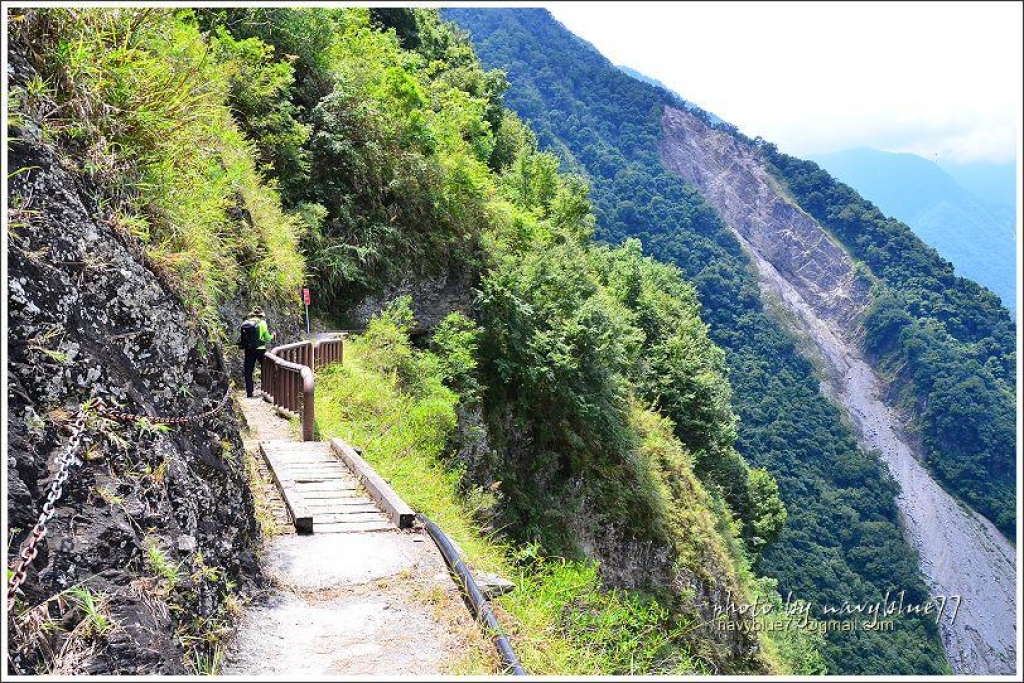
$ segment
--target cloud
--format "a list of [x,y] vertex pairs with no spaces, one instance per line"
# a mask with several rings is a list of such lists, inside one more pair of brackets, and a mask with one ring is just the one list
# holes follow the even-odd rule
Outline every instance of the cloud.
[[774,141],[784,150],[803,155],[863,145],[961,161],[976,160],[1004,161],[1014,158],[1021,103],[1022,6],[1015,3],[969,3],[652,3],[550,4],[554,16],[606,54],[615,63],[626,64],[660,80],[690,100],[737,125],[744,132]]

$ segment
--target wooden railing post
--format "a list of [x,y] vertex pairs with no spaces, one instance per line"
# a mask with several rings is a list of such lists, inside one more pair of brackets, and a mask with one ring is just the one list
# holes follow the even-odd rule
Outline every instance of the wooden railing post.
[[304,367],[301,371],[303,406],[302,423],[303,441],[314,441],[315,414],[314,393],[314,372],[308,367]]
[[259,390],[263,395],[263,399],[269,401],[273,392],[273,363],[264,355],[260,360],[260,369]]
[[276,363],[272,363],[273,367],[273,370],[271,374],[271,393],[274,400],[276,401],[280,395],[280,373],[278,370]]

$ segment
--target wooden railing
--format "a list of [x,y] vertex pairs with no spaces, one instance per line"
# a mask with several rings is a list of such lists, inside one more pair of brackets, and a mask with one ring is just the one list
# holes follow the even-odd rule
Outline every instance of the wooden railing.
[[318,370],[329,365],[336,363],[343,363],[344,357],[344,344],[345,338],[344,336],[332,339],[323,339],[316,342],[314,356],[314,370]]
[[302,423],[302,441],[313,441],[315,421],[314,394],[315,388],[314,369],[318,370],[331,364],[343,362],[345,333],[339,333],[339,337],[316,340],[308,340],[276,347],[265,354],[261,366],[261,393],[264,399],[289,416],[300,416]]

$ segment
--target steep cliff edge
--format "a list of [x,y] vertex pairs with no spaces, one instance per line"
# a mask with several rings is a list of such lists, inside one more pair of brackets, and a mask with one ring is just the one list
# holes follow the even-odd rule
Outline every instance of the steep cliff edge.
[[884,384],[870,364],[865,361],[856,343],[858,314],[868,302],[868,281],[858,274],[853,262],[815,220],[793,205],[770,177],[756,148],[709,126],[691,113],[666,107],[662,121],[665,134],[662,150],[666,164],[701,193],[707,202],[718,210],[743,243],[757,267],[761,284],[792,312],[797,332],[809,339],[825,373],[825,389],[839,402],[854,423],[863,448],[878,450],[903,491],[898,499],[906,535],[920,555],[921,567],[934,597],[959,598],[959,610],[954,619],[950,611],[939,623],[952,668],[959,673],[1012,673],[1015,659],[1014,551],[990,522],[960,505],[928,475],[912,445],[903,435],[907,429],[884,399]]
[[[223,634],[238,591],[259,580],[256,551],[259,534],[244,473],[238,422],[229,403],[223,411],[196,424],[163,429],[142,423],[126,424],[90,414],[83,442],[44,539],[9,618],[8,658],[12,673],[171,674],[209,670],[215,641]],[[229,387],[223,359],[175,294],[114,231],[104,215],[102,191],[63,167],[59,152],[40,141],[39,129],[30,124],[11,132],[9,191],[9,326],[7,455],[9,567],[37,518],[74,415],[89,398],[102,397],[108,405],[147,415],[196,415],[218,404]]]
[[[17,124],[14,222],[19,225],[19,260],[11,276],[13,333],[23,338],[14,406],[24,412],[14,466],[23,486],[21,524],[28,525],[47,479],[29,441],[32,429],[65,419],[93,394],[135,413],[188,415],[215,405],[225,387],[224,365],[195,319],[214,329],[244,313],[246,295],[291,301],[307,265],[313,265],[327,313],[337,314],[324,285],[331,279],[348,294],[369,283],[391,295],[389,285],[432,261],[442,270],[453,262],[492,266],[499,254],[509,266],[491,281],[492,315],[484,319],[495,338],[512,331],[514,347],[488,356],[490,385],[525,389],[509,454],[529,453],[540,472],[523,469],[523,484],[505,479],[531,520],[538,501],[529,485],[549,482],[551,509],[579,502],[578,526],[586,532],[572,566],[537,543],[536,529],[523,524],[518,547],[495,542],[495,552],[529,572],[539,586],[521,592],[528,609],[519,642],[533,642],[538,672],[767,671],[775,662],[757,634],[739,628],[717,633],[714,610],[763,588],[749,571],[743,542],[763,544],[782,526],[784,509],[764,473],[723,472],[719,478],[752,491],[744,518],[754,530],[745,539],[717,489],[703,490],[693,471],[696,459],[731,454],[732,421],[721,358],[707,339],[693,296],[675,273],[663,273],[648,302],[629,284],[632,255],[620,252],[622,276],[605,283],[594,245],[585,188],[558,176],[556,160],[536,151],[531,132],[499,106],[500,80],[480,71],[471,52],[426,14],[404,15],[427,39],[418,57],[376,26],[370,11],[364,9],[253,13],[254,25],[278,37],[300,35],[303,50],[214,31],[191,12],[58,9],[12,15],[11,30],[39,73],[15,91],[13,118],[37,121],[45,133]],[[109,422],[90,417],[86,464],[76,468],[16,616],[20,671],[213,672],[233,586],[255,575],[245,555],[255,537],[239,470],[237,436],[221,416],[193,427]],[[452,275],[449,282],[411,284],[423,326],[475,300],[473,286]],[[456,402],[448,381],[472,394],[475,352],[458,320],[448,328],[453,363],[428,371],[439,393]],[[282,140],[294,142],[292,161],[323,173],[309,180],[284,172],[277,180],[312,192],[284,197],[262,181],[272,158],[252,159],[253,151],[278,151]],[[643,392],[667,396],[689,450],[639,395],[651,356],[685,370]],[[422,472],[444,465],[447,441],[440,437],[394,450],[405,466],[422,451],[438,448]],[[363,444],[377,444],[402,432],[373,410]],[[390,372],[373,381],[345,383],[380,404],[389,397]],[[411,434],[429,436],[439,422],[403,405],[398,417],[412,417]],[[403,328],[387,339],[402,352],[393,367],[405,373],[412,351]],[[610,582],[652,590],[612,591],[598,579],[592,560],[609,560]],[[320,230],[319,258],[301,258],[296,237]],[[500,306],[521,301],[545,315],[504,316]],[[266,131],[267,111],[274,124],[315,110],[313,118]],[[526,253],[538,267],[526,280],[513,280]],[[65,432],[51,425],[46,451],[51,458]],[[415,489],[441,489],[455,471]],[[305,200],[301,219],[281,209]],[[492,370],[519,363],[509,381]],[[653,546],[658,570],[645,566]],[[349,411],[357,401],[328,401]],[[453,405],[433,406],[450,418]],[[464,502],[455,495],[442,511]]]
[[716,130],[692,113],[666,106],[663,121],[666,137],[662,149],[664,161],[669,168],[698,190],[750,247],[770,262],[825,319],[837,323],[843,331],[852,334],[856,329],[857,318],[869,301],[870,281],[856,269],[850,256],[815,221],[781,193],[762,163],[758,161],[756,151],[727,133]]

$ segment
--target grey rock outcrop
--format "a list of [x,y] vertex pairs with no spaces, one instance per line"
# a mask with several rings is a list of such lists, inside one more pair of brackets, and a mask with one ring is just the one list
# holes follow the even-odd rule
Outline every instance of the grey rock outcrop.
[[454,311],[458,311],[468,315],[472,313],[474,276],[468,272],[454,269],[434,276],[409,276],[377,293],[367,296],[348,312],[355,328],[365,327],[371,318],[396,298],[406,295],[411,296],[416,327],[414,332],[429,332],[441,322],[445,316]]
[[853,261],[838,243],[811,217],[787,198],[765,167],[756,148],[746,144],[727,133],[713,128],[692,113],[666,107],[662,119],[665,135],[662,145],[662,156],[668,167],[699,191],[733,229],[791,282],[797,291],[827,319],[838,324],[845,331],[853,333],[860,313],[869,302],[870,281],[858,272]]
[[[230,402],[219,414],[196,425],[159,430],[95,418],[89,419],[81,464],[74,467],[14,611],[8,615],[11,637],[7,651],[12,672],[41,673],[55,666],[48,649],[68,644],[67,632],[82,616],[52,598],[77,585],[89,589],[110,617],[111,629],[88,637],[59,662],[63,673],[120,674],[173,674],[187,671],[181,635],[201,636],[223,627],[229,582],[243,588],[258,582],[257,548],[259,533],[244,473],[239,425]],[[7,461],[8,567],[38,517],[57,457],[66,443],[70,419],[84,402],[96,396],[129,412],[151,415],[196,414],[220,402],[229,385],[220,349],[210,344],[172,290],[145,265],[141,253],[117,236],[104,220],[100,190],[63,166],[55,150],[39,140],[38,131],[26,126],[9,145],[10,232],[8,257],[9,324]],[[178,574],[173,587],[147,556],[152,545]],[[58,625],[54,630],[33,629],[26,615],[45,602],[43,617]]]

